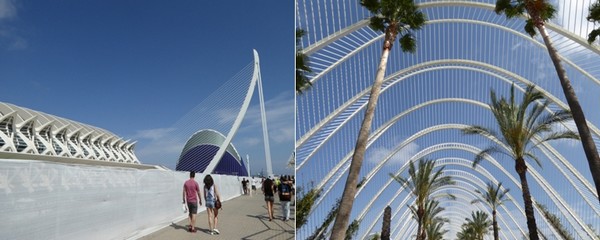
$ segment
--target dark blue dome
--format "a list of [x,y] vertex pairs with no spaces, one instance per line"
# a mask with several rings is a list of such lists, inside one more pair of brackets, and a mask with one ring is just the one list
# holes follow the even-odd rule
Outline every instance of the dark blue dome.
[[[176,171],[186,171],[203,172],[206,168],[219,149],[225,138],[222,134],[213,130],[201,130],[193,135],[187,142],[181,154],[176,167]],[[233,145],[229,144],[225,153],[216,166],[212,173],[217,174],[229,175],[246,176],[248,175],[247,171],[242,159]]]

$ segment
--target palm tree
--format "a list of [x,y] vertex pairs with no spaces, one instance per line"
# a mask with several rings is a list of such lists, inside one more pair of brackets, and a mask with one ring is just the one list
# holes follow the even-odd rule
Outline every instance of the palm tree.
[[[520,178],[529,234],[531,240],[537,240],[539,239],[530,192],[526,176],[527,166],[525,162],[525,158],[533,160],[541,167],[539,159],[531,152],[540,143],[552,140],[561,139],[578,139],[578,134],[570,130],[556,131],[552,128],[555,123],[562,123],[571,120],[573,115],[568,111],[559,111],[552,113],[543,114],[545,109],[549,106],[550,102],[540,92],[536,90],[534,85],[527,86],[520,105],[515,102],[515,88],[513,83],[510,90],[510,98],[506,99],[503,97],[498,101],[495,91],[491,90],[491,99],[492,103],[489,105],[501,131],[499,134],[493,130],[479,126],[471,126],[462,130],[464,134],[477,134],[494,138],[501,142],[509,148],[507,153],[494,146],[488,147],[477,154],[473,163],[475,168],[486,155],[494,153],[504,153],[510,155],[515,161],[515,169]],[[543,137],[537,144],[533,144],[534,135]],[[539,105],[537,101],[544,101]],[[530,108],[529,112],[526,111]]]
[[475,239],[475,235],[474,231],[471,227],[464,224],[463,224],[461,228],[461,231],[457,233],[457,239],[460,240],[471,240]]
[[307,33],[302,29],[296,29],[295,38],[296,36],[296,73],[295,77],[296,93],[300,93],[307,88],[312,85],[306,74],[312,72],[309,66],[309,61],[307,56],[303,52],[300,42],[301,38]]
[[[592,4],[589,8],[589,14],[587,18],[588,21],[596,23],[600,23],[600,0],[598,0],[598,1]],[[590,44],[596,40],[596,39],[600,34],[600,27],[591,31],[588,36],[588,43],[590,43]]]
[[[449,222],[449,219],[437,216],[445,209],[439,206],[439,201],[429,199],[426,204],[424,208],[425,210],[423,216],[423,230],[424,234],[421,239],[426,239],[430,240],[437,239],[442,239],[444,233],[448,231],[442,231],[441,227],[442,227],[444,223]],[[416,216],[417,209],[410,207],[412,212]]]
[[491,182],[487,182],[487,187],[485,192],[482,192],[477,189],[474,191],[482,196],[480,198],[472,201],[471,204],[474,204],[480,202],[488,204],[492,209],[492,220],[494,239],[497,240],[499,239],[499,232],[497,218],[496,219],[497,212],[497,208],[502,205],[511,199],[507,199],[507,194],[510,189],[501,190],[502,186],[501,182],[495,185]]
[[433,223],[426,228],[427,238],[429,240],[443,240],[443,235],[449,231],[447,230],[442,230],[442,228],[445,222],[441,221],[434,221]]
[[543,216],[547,219],[551,227],[555,229],[559,236],[564,240],[572,240],[574,239],[570,232],[566,229],[560,220],[560,218],[553,213],[548,210],[546,206],[537,202],[535,202]]
[[303,188],[298,188],[297,192],[298,192],[301,197],[298,199],[296,209],[296,226],[299,230],[308,220],[308,216],[313,206],[315,201],[319,198],[322,190],[313,188],[309,190],[306,194],[303,194]]
[[466,223],[462,226],[466,226],[466,227],[471,229],[470,233],[472,234],[472,238],[470,239],[477,240],[483,240],[483,237],[488,234],[492,224],[488,218],[490,217],[484,212],[481,211],[471,212],[471,218],[466,218]]
[[553,45],[545,27],[545,22],[553,17],[556,10],[547,0],[497,0],[495,10],[497,14],[504,13],[509,18],[522,15],[527,11],[528,17],[524,30],[533,37],[536,33],[537,28],[543,39],[558,76],[566,99],[573,116],[574,121],[576,125],[582,141],[582,145],[587,158],[589,167],[595,184],[598,195],[600,196],[600,158],[595,144],[587,124],[585,116],[577,97],[559,57],[557,52]]
[[384,210],[384,214],[383,219],[381,236],[381,240],[388,240],[390,239],[390,235],[391,215],[391,208],[388,204]]
[[[415,205],[410,207],[418,222],[417,236],[417,240],[425,240],[426,233],[424,228],[427,223],[426,218],[426,209],[435,209],[437,201],[433,201],[431,194],[442,187],[454,184],[450,176],[442,176],[444,167],[441,168],[434,172],[435,165],[435,161],[421,158],[418,164],[418,169],[416,169],[413,161],[410,162],[408,174],[408,178],[403,178],[398,175],[389,174],[391,177],[402,185],[405,185],[415,197]],[[440,195],[434,197],[447,196],[452,199],[456,198],[450,194]],[[429,216],[435,215],[435,213],[430,213]]]
[[367,8],[373,15],[370,19],[370,27],[377,31],[385,32],[385,36],[381,58],[367,104],[363,121],[361,125],[353,154],[349,171],[342,196],[341,206],[334,224],[331,237],[333,239],[342,239],[349,220],[356,191],[356,183],[357,183],[364,156],[376,105],[385,73],[388,57],[391,49],[398,35],[400,35],[399,41],[401,47],[404,52],[414,52],[416,48],[416,41],[412,31],[420,29],[426,20],[425,15],[419,11],[413,0],[361,0],[361,5]]

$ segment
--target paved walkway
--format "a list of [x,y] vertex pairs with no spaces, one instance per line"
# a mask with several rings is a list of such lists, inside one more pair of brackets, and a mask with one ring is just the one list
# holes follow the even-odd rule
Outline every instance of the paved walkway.
[[191,233],[187,231],[187,226],[190,222],[187,218],[181,221],[175,223],[149,235],[139,238],[141,240],[152,240],[175,239],[181,240],[192,239],[288,239],[295,239],[295,206],[291,206],[290,214],[291,220],[284,222],[282,219],[282,210],[277,197],[273,207],[275,219],[273,221],[269,221],[263,195],[259,193],[252,196],[241,196],[223,203],[223,207],[219,212],[219,222],[217,227],[222,234],[216,235],[209,235],[208,230],[207,212],[198,213],[196,223],[197,233]]

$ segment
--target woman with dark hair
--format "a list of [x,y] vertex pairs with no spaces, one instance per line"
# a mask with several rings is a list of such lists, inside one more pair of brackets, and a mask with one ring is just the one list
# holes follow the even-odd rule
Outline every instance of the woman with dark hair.
[[213,179],[210,175],[206,175],[203,181],[204,183],[204,193],[206,205],[208,219],[209,229],[211,235],[220,234],[219,230],[217,229],[218,221],[218,210],[215,206],[216,201],[220,201],[220,196],[218,192],[216,184],[215,185]]
[[273,209],[274,195],[275,189],[274,184],[272,180],[272,176],[270,176],[263,182],[262,187],[262,191],[265,197],[265,200],[269,217],[269,221],[272,221],[273,217]]

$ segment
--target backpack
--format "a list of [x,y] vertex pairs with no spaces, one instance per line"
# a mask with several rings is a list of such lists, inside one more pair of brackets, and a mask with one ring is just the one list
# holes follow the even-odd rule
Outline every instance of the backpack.
[[283,182],[280,186],[280,192],[279,197],[280,195],[280,201],[290,201],[291,199],[291,187],[287,184],[283,184]]

